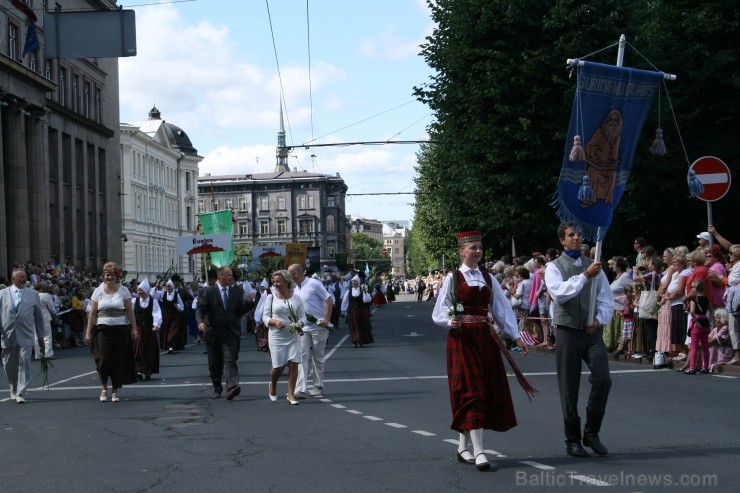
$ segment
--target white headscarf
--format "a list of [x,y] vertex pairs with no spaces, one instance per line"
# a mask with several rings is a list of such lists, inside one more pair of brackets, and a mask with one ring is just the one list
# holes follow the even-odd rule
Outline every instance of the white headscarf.
[[174,290],[175,286],[172,280],[170,278],[166,283],[166,285],[171,286]]
[[139,289],[149,294],[151,289],[150,283],[149,283],[148,279],[145,278],[142,282],[139,283],[138,288]]
[[266,289],[269,288],[269,283],[267,279],[265,277],[260,284],[260,287],[262,287]]
[[358,281],[356,282],[361,283],[361,281],[358,275],[356,275],[350,279],[352,280],[350,281]]

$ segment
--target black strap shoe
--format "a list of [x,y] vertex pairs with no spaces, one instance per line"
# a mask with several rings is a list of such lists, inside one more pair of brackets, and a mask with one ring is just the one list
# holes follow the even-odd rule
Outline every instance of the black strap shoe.
[[600,441],[598,434],[585,432],[583,438],[583,445],[584,445],[592,449],[594,453],[600,456],[604,456],[608,455],[608,450]]
[[586,450],[581,445],[580,441],[566,441],[566,453],[571,456],[576,457],[588,457],[590,456]]

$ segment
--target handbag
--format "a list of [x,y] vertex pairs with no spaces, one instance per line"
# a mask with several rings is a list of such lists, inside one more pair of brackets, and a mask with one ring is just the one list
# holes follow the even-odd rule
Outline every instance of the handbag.
[[656,319],[659,307],[656,300],[655,281],[655,274],[653,273],[651,277],[651,289],[643,291],[640,295],[639,303],[638,305],[639,311],[638,311],[640,318],[647,319]]
[[661,369],[666,368],[665,358],[665,354],[663,352],[657,351],[659,352],[654,353],[653,360],[653,368],[656,369]]

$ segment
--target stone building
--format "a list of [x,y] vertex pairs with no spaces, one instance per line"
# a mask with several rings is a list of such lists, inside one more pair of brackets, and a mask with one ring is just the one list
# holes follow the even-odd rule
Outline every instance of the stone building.
[[311,253],[321,257],[323,263],[330,262],[347,252],[348,235],[350,231],[345,212],[345,197],[347,186],[339,175],[332,176],[289,169],[287,162],[288,156],[281,110],[275,170],[271,173],[266,173],[213,176],[209,174],[199,177],[198,213],[228,209],[233,211],[235,245],[253,246],[258,245],[268,246],[287,243],[307,243]]
[[122,268],[128,271],[128,278],[147,278],[151,280],[171,267],[186,280],[202,277],[199,256],[175,255],[175,237],[194,235],[197,227],[198,165],[203,158],[199,155],[185,132],[180,128],[162,119],[160,111],[155,107],[150,111],[148,120],[120,124],[121,156],[123,243],[123,257]]
[[115,10],[117,6],[114,0],[57,0],[53,5],[43,1],[32,2],[40,48],[24,53],[24,44],[30,25],[29,16],[8,0],[0,0],[0,26],[5,34],[0,40],[0,199],[0,275],[8,277],[13,264],[17,262],[45,262],[66,263],[98,270],[106,260],[121,260],[120,170],[119,139],[118,61],[114,58],[45,59],[43,11],[58,5],[66,9]]
[[392,277],[405,277],[407,273],[408,235],[409,229],[404,225],[392,222],[383,222],[383,243],[384,247],[391,259],[392,265]]

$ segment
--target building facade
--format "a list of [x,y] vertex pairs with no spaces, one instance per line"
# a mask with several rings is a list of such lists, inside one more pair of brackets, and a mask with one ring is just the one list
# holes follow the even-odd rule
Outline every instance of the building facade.
[[[7,277],[15,263],[42,262],[68,263],[98,271],[106,260],[121,260],[120,170],[119,137],[118,61],[114,58],[45,59],[43,12],[58,5],[65,9],[116,10],[116,2],[112,0],[59,0],[48,4],[46,0],[30,2],[26,10],[7,0],[0,0],[0,26],[5,34],[0,41],[0,210],[0,275]],[[27,11],[37,18],[35,25],[39,43],[39,48],[24,53],[24,44],[32,20]]]
[[200,271],[200,256],[176,255],[175,238],[183,236],[193,236],[197,227],[198,181],[198,164],[202,160],[185,132],[178,127],[162,119],[159,110],[155,107],[149,112],[149,120],[120,124],[121,179],[122,193],[121,197],[123,261],[122,265],[130,278],[154,280],[156,275],[165,272],[171,267],[186,280],[204,277]]
[[340,257],[346,262],[350,230],[345,211],[345,199],[347,187],[340,175],[333,176],[288,169],[288,156],[281,104],[279,129],[277,137],[276,164],[272,173],[212,176],[208,174],[199,178],[198,214],[228,209],[233,213],[235,245],[252,246],[269,246],[288,243],[306,243],[309,249],[309,256],[319,256],[323,264],[335,263]]
[[392,276],[395,278],[405,278],[407,273],[408,235],[409,230],[404,225],[392,222],[385,222],[383,225],[383,244],[386,251],[391,258],[392,266]]
[[348,188],[340,176],[331,176],[294,170],[257,174],[214,176],[207,174],[199,178],[198,213],[204,213],[227,209],[233,210],[234,230],[234,243],[250,247],[257,245],[268,246],[287,243],[307,243],[309,248],[317,248],[323,262],[335,259],[337,253],[346,253],[349,228],[345,215],[345,195]]

